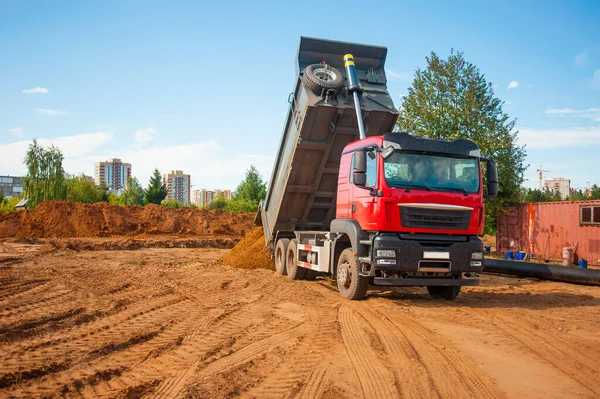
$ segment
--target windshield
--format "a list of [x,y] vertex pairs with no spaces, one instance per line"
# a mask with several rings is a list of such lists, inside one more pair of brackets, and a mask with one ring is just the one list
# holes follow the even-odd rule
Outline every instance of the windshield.
[[413,188],[417,189],[451,191],[467,193],[477,193],[479,189],[479,170],[477,158],[456,158],[445,156],[396,152],[385,160],[384,167],[386,183],[391,187]]

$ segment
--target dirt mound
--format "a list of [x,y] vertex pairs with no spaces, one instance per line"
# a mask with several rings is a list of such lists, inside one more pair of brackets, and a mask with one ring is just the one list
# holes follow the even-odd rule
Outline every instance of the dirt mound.
[[255,227],[229,252],[220,259],[223,264],[245,269],[255,269],[259,268],[274,269],[274,263],[269,252],[266,250],[265,239],[262,227]]
[[156,205],[121,207],[107,203],[85,204],[68,201],[47,201],[42,203],[33,210],[11,213],[0,217],[0,238],[27,238],[31,237],[48,238],[125,236],[169,234],[173,235],[242,237],[251,228],[253,213],[229,213],[218,210],[209,210],[186,208],[175,209]]

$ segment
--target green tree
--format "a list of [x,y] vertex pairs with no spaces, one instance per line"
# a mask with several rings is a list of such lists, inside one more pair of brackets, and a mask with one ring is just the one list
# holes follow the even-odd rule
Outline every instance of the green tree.
[[526,189],[522,197],[521,202],[525,203],[546,202],[552,202],[552,195],[549,190],[540,191],[539,189]]
[[138,178],[132,177],[127,180],[126,187],[121,196],[125,205],[144,205],[144,191],[139,183]]
[[41,202],[47,200],[64,200],[66,197],[66,179],[64,170],[62,164],[64,158],[62,152],[57,148],[53,146],[45,148],[38,144],[37,140],[33,140],[33,144],[30,144],[24,160],[27,170],[27,175],[24,179],[24,187],[25,195],[28,200],[27,206],[30,210]]
[[241,201],[253,203],[253,211],[258,210],[258,203],[266,197],[266,184],[262,179],[262,177],[258,171],[254,166],[251,166],[246,173],[244,180],[239,184],[232,196],[232,201]]
[[225,210],[228,212],[257,212],[257,204],[252,201],[244,199],[232,199],[226,203]]
[[118,195],[114,193],[110,192],[112,193],[108,193],[107,197],[107,201],[108,203],[120,206],[124,206],[125,205],[124,200],[122,195]]
[[585,200],[589,198],[584,194],[582,190],[575,190],[577,191],[573,191],[567,198],[567,200],[572,201],[576,201]]
[[498,166],[499,182],[499,195],[494,198],[486,199],[486,232],[495,231],[495,219],[501,207],[517,203],[525,169],[525,148],[517,144],[518,131],[514,130],[516,121],[502,111],[503,102],[494,96],[492,83],[486,81],[485,76],[472,64],[464,59],[463,53],[452,50],[447,60],[441,59],[434,51],[426,59],[428,67],[423,70],[417,69],[413,83],[403,99],[397,124],[397,129],[417,136],[435,139],[454,140],[460,138],[470,139],[478,144],[481,149],[482,156],[496,161]]
[[12,198],[8,199],[7,199],[3,197],[3,199],[0,203],[0,215],[6,214],[7,213],[16,211],[16,206],[20,201],[21,200],[18,196],[13,196]]
[[80,175],[67,180],[67,194],[66,199],[71,201],[91,204],[92,203],[101,202],[102,200],[103,193],[102,189],[98,187],[84,175]]
[[165,199],[167,200],[163,200],[161,204],[163,206],[170,207],[175,209],[179,209],[180,208],[183,206],[180,202],[175,199]]
[[225,209],[227,205],[228,201],[224,198],[226,197],[221,193],[220,193],[215,196],[211,202],[207,207],[207,209]]
[[591,188],[591,193],[589,199],[600,199],[600,187],[596,184],[594,184]]
[[168,193],[167,187],[162,183],[162,179],[159,170],[155,168],[152,177],[151,177],[147,188],[145,191],[145,199],[146,203],[160,204],[166,197]]

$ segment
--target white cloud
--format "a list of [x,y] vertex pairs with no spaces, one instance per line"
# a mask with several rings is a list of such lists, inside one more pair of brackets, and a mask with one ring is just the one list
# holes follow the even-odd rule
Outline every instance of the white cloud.
[[573,63],[576,67],[584,67],[588,65],[589,61],[588,56],[588,52],[583,52],[579,54],[574,58]]
[[402,81],[409,80],[412,76],[412,75],[405,73],[393,70],[388,68],[386,71],[387,76],[388,76],[393,80],[404,80]]
[[592,80],[592,87],[596,89],[600,89],[600,69],[597,69],[594,74]]
[[519,133],[518,138],[519,144],[526,144],[528,148],[553,148],[566,147],[587,146],[600,145],[600,127],[593,127],[589,128],[545,129],[519,128]]
[[154,140],[155,129],[151,128],[145,128],[147,129],[138,130],[134,132],[134,137],[136,142],[141,143],[149,142]]
[[10,128],[9,133],[12,135],[16,137],[23,137],[24,135],[24,129],[21,127],[16,127],[11,129]]
[[273,157],[251,154],[232,153],[225,147],[221,145],[215,140],[203,142],[195,142],[164,147],[158,146],[147,148],[134,148],[105,153],[100,160],[116,157],[132,164],[132,174],[137,177],[142,185],[146,185],[155,167],[163,174],[173,170],[181,170],[191,175],[192,185],[196,187],[234,189],[243,178],[249,166],[254,164],[261,173],[264,179],[270,178]]
[[[65,158],[64,165],[65,169],[68,173],[77,174],[84,172],[90,175],[93,171],[93,162],[85,168],[80,167],[82,164],[81,159],[92,153],[110,141],[113,136],[111,133],[101,132],[96,132],[69,136],[65,136],[52,139],[38,139],[38,143],[43,146],[48,146],[53,145],[57,147],[62,151]],[[26,172],[23,162],[28,147],[33,141],[25,140],[21,140],[16,142],[0,145],[0,153],[4,154],[0,159],[0,170],[10,175],[24,175]]]
[[[250,165],[255,165],[265,180],[269,179],[274,157],[256,154],[238,153],[232,152],[225,144],[221,145],[215,140],[172,145],[143,148],[136,147],[124,148],[120,145],[113,150],[113,134],[104,132],[92,133],[37,140],[42,145],[47,146],[53,144],[62,150],[65,157],[63,165],[67,173],[93,175],[94,163],[112,158],[120,158],[124,162],[132,163],[132,174],[139,179],[142,185],[146,186],[155,166],[164,174],[172,170],[181,170],[191,175],[192,185],[196,188],[210,188],[235,189],[244,176]],[[22,175],[27,173],[22,161],[31,141],[21,140],[7,144],[0,144],[0,154],[6,154],[0,158],[0,171],[12,175]]]
[[566,108],[558,109],[549,108],[544,112],[548,115],[561,117],[568,116],[573,116],[585,118],[600,122],[600,108],[591,108],[579,110],[574,109],[570,108]]
[[27,89],[22,90],[23,93],[28,94],[45,94],[49,92],[50,91],[46,88],[40,87],[38,85],[38,87]]
[[507,89],[509,89],[518,88],[519,86],[519,82],[517,81],[512,81],[508,84]]
[[33,110],[36,115],[53,116],[59,116],[64,115],[67,113],[63,111],[50,109],[37,108]]

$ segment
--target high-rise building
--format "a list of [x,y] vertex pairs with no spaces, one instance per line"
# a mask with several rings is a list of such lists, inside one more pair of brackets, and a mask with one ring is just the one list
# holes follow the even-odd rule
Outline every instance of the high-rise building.
[[16,176],[0,176],[0,191],[5,198],[11,198],[14,196],[21,196],[23,192],[23,178]]
[[212,202],[217,195],[221,194],[225,200],[231,200],[231,190],[224,190],[218,189],[210,190],[202,188],[203,189],[194,190],[192,193],[192,199],[195,205],[199,206],[197,207],[208,206]]
[[94,170],[94,183],[99,186],[104,185],[108,186],[109,191],[119,193],[125,188],[127,181],[131,176],[131,163],[122,163],[121,159],[113,158],[105,162],[96,162]]
[[184,174],[183,171],[177,170],[173,170],[171,173],[163,175],[163,183],[167,188],[168,192],[167,199],[174,199],[184,205],[188,205],[190,203],[191,193],[191,182],[189,174]]
[[553,179],[546,179],[544,182],[544,188],[550,191],[553,195],[559,193],[562,200],[564,200],[571,194],[570,181],[569,179],[561,178],[555,178]]
[[204,205],[204,201],[203,190],[201,189],[197,190],[193,190],[192,193],[192,201],[196,206],[201,207]]
[[213,190],[203,190],[204,198],[204,205],[207,206],[213,201],[214,197],[215,194]]

